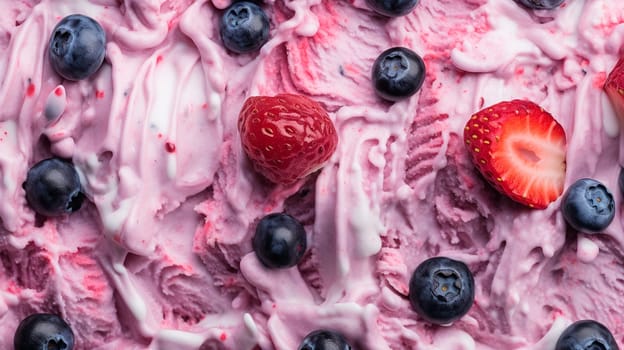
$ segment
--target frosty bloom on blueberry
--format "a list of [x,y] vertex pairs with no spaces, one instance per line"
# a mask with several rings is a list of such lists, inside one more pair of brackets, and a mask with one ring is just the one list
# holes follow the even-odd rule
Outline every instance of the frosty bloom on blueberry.
[[351,350],[352,348],[347,342],[345,338],[340,334],[336,332],[328,330],[317,330],[308,334],[304,339],[298,349],[299,350]]
[[426,321],[436,324],[448,324],[457,320],[466,314],[473,305],[475,289],[473,274],[463,262],[443,257],[433,257],[422,262],[413,273],[409,285],[409,298],[413,309]]
[[56,26],[51,34],[48,47],[50,63],[55,71],[64,78],[70,80],[81,80],[90,76],[98,70],[102,64],[105,56],[106,36],[104,31],[100,24],[90,17],[78,14],[74,14],[63,18]]
[[72,163],[66,161],[58,158],[50,158],[41,161],[32,166],[28,172],[26,180],[23,185],[26,195],[27,201],[31,208],[39,214],[50,217],[71,213],[78,210],[81,206],[84,198],[78,173]]
[[416,6],[419,2],[419,0],[366,0],[368,6],[376,12],[382,15],[390,17],[396,17],[405,15],[411,12]]
[[269,39],[269,21],[268,17],[263,9],[252,2],[246,1],[235,2],[226,9],[221,18],[219,26],[221,39],[225,47],[230,50],[237,53],[246,53],[255,51],[261,48]]
[[596,233],[602,231],[607,228],[614,218],[615,214],[615,202],[613,196],[604,184],[596,180],[588,178],[584,178],[576,181],[566,190],[562,200],[561,210],[564,217],[570,226],[579,231],[587,233]]
[[518,3],[530,9],[543,10],[547,10],[554,9],[560,6],[565,0],[514,0]]
[[259,260],[266,266],[270,268],[287,268],[297,265],[305,253],[307,246],[306,233],[300,222],[290,215],[282,213],[275,213],[264,216],[258,223],[255,232],[252,243],[254,251]]
[[413,51],[404,47],[395,47],[386,50],[380,54],[373,64],[372,73],[372,79],[376,93],[381,97],[390,101],[398,101],[409,97],[415,94],[421,87],[425,78],[425,65],[421,57]]
[[619,348],[612,334],[605,326],[598,322],[593,320],[580,320],[567,327],[558,339],[554,350],[618,350]]
[[72,350],[74,347],[74,335],[72,329],[63,319],[56,315],[52,314],[39,313],[30,315],[22,320],[19,325],[14,336],[14,350]]

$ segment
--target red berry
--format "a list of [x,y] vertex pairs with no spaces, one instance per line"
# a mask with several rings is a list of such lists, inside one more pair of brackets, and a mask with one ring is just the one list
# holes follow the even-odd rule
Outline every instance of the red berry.
[[272,97],[266,96],[249,97],[245,102],[239,116],[238,127],[244,151],[252,162],[255,170],[272,182],[283,184],[290,184],[321,168],[336,149],[338,139],[336,130],[327,113],[320,104],[304,96],[291,94],[281,94]]
[[604,89],[609,98],[609,99],[615,110],[620,119],[624,121],[624,56],[618,60],[618,61],[613,69],[609,74],[606,80],[604,85]]
[[545,208],[559,197],[563,190],[566,165],[566,144],[565,131],[552,115],[531,101],[514,100],[495,104],[476,113],[467,122],[464,132],[464,139],[475,166],[494,188],[518,202],[536,208]]

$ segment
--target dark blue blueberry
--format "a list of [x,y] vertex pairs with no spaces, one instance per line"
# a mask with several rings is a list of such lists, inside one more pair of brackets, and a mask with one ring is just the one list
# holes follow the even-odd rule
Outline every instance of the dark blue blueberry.
[[598,322],[593,320],[582,320],[574,323],[567,327],[561,335],[556,343],[555,350],[619,350],[618,346],[612,334],[605,326]]
[[81,80],[87,78],[98,70],[102,64],[105,56],[106,35],[100,24],[93,19],[84,15],[74,14],[63,18],[55,27],[50,38],[49,45],[49,56],[51,64],[54,70],[65,79],[72,80]]
[[426,321],[436,324],[448,324],[460,318],[468,312],[474,301],[474,279],[471,272],[463,262],[443,257],[435,257],[426,260],[416,268],[411,278],[409,288],[409,299],[414,310]]
[[382,15],[390,17],[396,17],[405,15],[412,11],[416,6],[419,2],[419,0],[367,0],[368,6],[376,12]]
[[624,168],[620,167],[620,171],[618,177],[618,183],[620,192],[624,197]]
[[57,216],[71,213],[79,209],[83,201],[84,197],[81,191],[81,185],[79,176],[72,163],[56,158],[51,158],[40,161],[36,164],[28,171],[26,180],[23,185],[26,193],[27,200],[31,208],[41,215],[48,216]]
[[297,265],[305,252],[307,246],[306,233],[302,225],[296,219],[289,215],[282,213],[273,213],[262,218],[257,225],[253,239],[253,248],[260,261],[269,268],[285,268]]
[[234,3],[226,9],[221,18],[220,23],[220,32],[221,38],[225,47],[230,50],[237,53],[246,53],[258,50],[269,40],[269,21],[268,17],[262,8],[255,4],[247,1],[241,1]]
[[584,178],[576,181],[566,190],[562,199],[562,204],[561,208],[563,216],[570,226],[579,231],[587,233],[594,233],[603,231],[609,225],[613,219],[615,214],[615,203],[612,195],[608,189],[600,182],[589,178]]
[[558,7],[565,1],[563,0],[514,0],[518,3],[528,8],[533,9],[553,9]]
[[298,349],[299,350],[352,350],[351,346],[347,343],[346,339],[340,334],[332,331],[326,330],[317,330],[308,334],[304,339]]
[[423,83],[425,78],[425,65],[421,57],[409,49],[402,47],[394,47],[383,52],[376,60],[373,65],[372,74],[372,79],[376,93],[384,99],[392,101],[397,101],[408,97],[414,94],[419,90]]
[[209,339],[202,343],[202,344],[198,350],[228,350],[225,345],[223,341],[219,339]]
[[21,321],[16,331],[14,338],[14,350],[71,350],[74,346],[74,335],[70,327],[64,320],[57,316],[52,314],[45,314],[32,314]]

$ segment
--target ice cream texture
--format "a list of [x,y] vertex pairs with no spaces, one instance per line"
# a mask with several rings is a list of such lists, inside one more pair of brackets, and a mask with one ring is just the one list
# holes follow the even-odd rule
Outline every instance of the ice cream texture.
[[[224,49],[218,34],[219,16],[230,0],[181,0],[3,0],[0,21],[0,217],[2,221],[0,240],[0,348],[9,349],[19,321],[35,311],[60,314],[74,330],[77,349],[194,349],[277,350],[296,349],[306,333],[325,327],[342,333],[355,350],[498,349],[551,350],[566,326],[579,319],[595,319],[609,328],[620,345],[624,343],[624,236],[618,174],[624,156],[619,123],[602,87],[624,41],[624,2],[611,0],[567,0],[554,11],[525,10],[512,0],[422,0],[410,14],[395,18],[380,17],[368,8],[365,0],[266,0],[262,4],[271,21],[270,40],[256,53],[237,55]],[[581,234],[567,227],[559,209],[559,199],[543,210],[529,209],[497,193],[475,172],[460,136],[471,113],[497,101],[528,98],[549,111],[565,129],[567,140],[566,187],[581,177],[595,178],[610,188],[618,204],[614,221],[600,234]],[[246,97],[280,93],[303,94],[322,104],[337,128],[339,142],[335,153],[319,173],[288,187],[269,184],[254,172],[241,147],[235,123]],[[408,281],[416,265],[434,255],[465,261],[475,277],[475,301],[469,313],[449,326],[435,326],[423,321],[408,305]],[[103,25],[107,39],[105,64],[94,75],[83,81],[64,81],[51,68],[46,51],[50,33],[60,19],[72,13],[88,15]],[[78,169],[87,199],[78,213],[42,220],[29,208],[21,185],[31,164],[53,155],[71,160]],[[308,250],[299,266],[277,270],[266,269],[252,252],[251,239],[255,223],[265,214],[284,211],[304,223],[308,236]],[[420,93],[393,104],[376,97],[370,78],[370,67],[381,52],[393,46],[406,46],[423,57],[428,72]]]

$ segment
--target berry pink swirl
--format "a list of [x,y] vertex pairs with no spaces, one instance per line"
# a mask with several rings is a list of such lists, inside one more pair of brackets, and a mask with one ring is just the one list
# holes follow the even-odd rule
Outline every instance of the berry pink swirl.
[[[262,2],[271,22],[270,39],[257,54],[234,55],[222,48],[217,23],[227,0],[25,0],[5,2],[0,19],[0,212],[3,227],[0,242],[0,348],[9,348],[18,322],[33,311],[59,313],[75,330],[77,349],[180,349],[295,350],[305,335],[318,328],[330,328],[343,334],[355,349],[393,350],[406,349],[500,349],[549,350],[568,323],[580,319],[595,319],[608,327],[621,345],[624,334],[624,278],[624,232],[617,181],[621,149],[618,123],[601,87],[624,40],[624,2],[611,0],[568,0],[554,11],[526,11],[511,0],[422,0],[410,15],[389,19],[374,14],[363,0],[274,0]],[[468,117],[482,107],[513,98],[529,99],[548,110],[565,129],[568,144],[566,186],[583,177],[594,177],[612,190],[618,207],[614,222],[600,235],[579,235],[566,227],[557,201],[544,210],[530,210],[494,192],[474,170],[460,137]],[[255,174],[242,150],[236,124],[240,108],[248,96],[300,93],[321,103],[336,126],[340,143],[323,171],[289,189],[269,185]],[[411,310],[407,296],[410,274],[421,261],[438,254],[465,262],[475,276],[475,302],[468,314],[448,327],[429,326]],[[104,64],[95,75],[81,82],[63,81],[52,69],[46,53],[50,32],[61,18],[72,13],[86,14],[101,23],[108,40]],[[88,199],[81,210],[67,217],[39,220],[26,204],[22,183],[29,166],[51,154],[71,159],[78,168]],[[299,266],[284,270],[266,270],[251,251],[251,239],[255,222],[266,213],[284,211],[298,218],[306,227],[309,249]],[[394,46],[406,46],[423,57],[428,72],[418,94],[392,105],[375,96],[369,69],[381,51]]]

